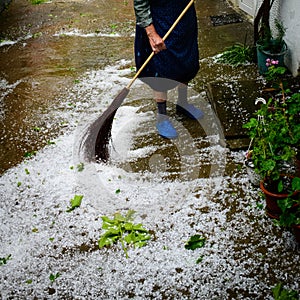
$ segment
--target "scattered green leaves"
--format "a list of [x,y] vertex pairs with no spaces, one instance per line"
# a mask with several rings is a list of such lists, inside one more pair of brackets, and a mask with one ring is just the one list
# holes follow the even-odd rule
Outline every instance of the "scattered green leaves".
[[148,231],[144,228],[142,224],[135,224],[131,221],[133,221],[134,210],[129,210],[124,217],[119,212],[115,213],[112,219],[106,216],[101,217],[103,222],[102,227],[105,231],[100,238],[98,242],[99,249],[107,246],[111,246],[119,241],[120,241],[127,258],[128,258],[127,245],[132,245],[135,247],[140,247],[144,246],[151,237]]
[[31,2],[34,6],[35,5],[41,4],[46,2],[46,0],[31,0]]
[[62,275],[58,272],[59,273],[53,274],[51,273],[49,277],[50,281],[53,282],[59,277]]
[[284,288],[282,283],[278,283],[273,289],[272,287],[273,296],[275,300],[299,300],[299,294],[294,290],[289,290]]
[[186,249],[191,250],[195,250],[195,249],[204,247],[206,239],[207,238],[202,237],[199,235],[195,235],[191,237],[190,238],[186,243],[185,246]]
[[197,264],[201,263],[203,261],[203,257],[205,256],[201,255],[196,261]]
[[0,266],[3,265],[7,264],[7,261],[11,259],[11,254],[10,254],[6,257],[4,257],[0,258]]
[[37,126],[36,126],[32,129],[36,132],[40,132],[41,130],[41,128]]
[[31,152],[26,152],[24,155],[25,158],[29,158],[35,155],[36,155],[37,151],[29,151]]
[[33,34],[33,38],[38,38],[42,36],[43,35],[42,32],[38,32]]
[[68,207],[67,212],[70,212],[74,210],[75,208],[80,207],[82,199],[83,199],[83,195],[75,195],[73,199],[70,200],[71,207]]
[[82,163],[77,164],[77,171],[80,172],[84,170],[84,163],[80,162]]
[[116,24],[112,24],[110,25],[111,29],[111,34],[116,34],[116,30],[118,27],[118,25]]

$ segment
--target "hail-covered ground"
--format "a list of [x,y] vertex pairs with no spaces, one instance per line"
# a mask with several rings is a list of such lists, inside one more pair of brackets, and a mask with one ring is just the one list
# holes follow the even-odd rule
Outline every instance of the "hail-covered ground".
[[[154,111],[139,108],[144,105],[126,105],[126,101],[141,100],[139,94],[146,87],[137,80],[124,104],[117,112],[112,131],[111,160],[105,164],[87,161],[81,151],[80,140],[89,126],[107,107],[121,89],[128,84],[131,71],[126,61],[120,61],[119,65],[109,66],[104,69],[87,72],[62,101],[56,112],[62,118],[68,120],[68,125],[63,134],[35,155],[4,173],[0,179],[0,213],[1,217],[0,236],[0,299],[257,299],[273,299],[272,288],[281,282],[286,289],[300,290],[299,249],[291,232],[277,228],[264,212],[264,202],[257,187],[253,186],[243,164],[244,151],[231,152],[220,141],[217,130],[213,131],[214,124],[204,130],[206,134],[193,140],[187,133],[187,140],[172,144],[179,156],[175,161],[180,166],[172,169],[172,158],[164,159],[164,153],[156,152],[168,142],[158,144],[140,143],[139,147],[134,147],[135,136],[156,136]],[[113,217],[114,213],[126,214],[130,210],[135,210],[133,223],[142,223],[152,237],[145,246],[140,248],[128,247],[128,258],[123,250],[121,243],[99,249],[98,240],[105,231],[102,227],[102,216]],[[204,243],[196,250],[185,249],[187,241],[198,234]],[[80,206],[67,212],[75,195],[83,197]],[[144,157],[148,159],[147,167],[135,168],[136,162]],[[203,100],[201,108],[209,113],[210,106]],[[66,102],[71,100],[75,105],[71,109]]]

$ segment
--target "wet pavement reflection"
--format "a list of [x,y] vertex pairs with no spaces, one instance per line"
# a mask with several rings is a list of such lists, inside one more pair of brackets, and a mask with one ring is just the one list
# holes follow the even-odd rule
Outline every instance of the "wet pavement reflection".
[[[25,156],[29,156],[42,147],[49,143],[64,130],[68,122],[60,113],[63,108],[69,109],[74,106],[74,99],[68,99],[68,89],[77,84],[81,75],[88,70],[101,69],[122,59],[128,60],[134,66],[133,50],[134,14],[131,2],[116,1],[54,1],[35,5],[27,1],[18,0],[13,2],[0,16],[0,53],[0,100],[0,120],[1,124],[0,157],[0,173],[21,161]],[[212,26],[210,15],[227,13],[232,11],[225,2],[216,0],[196,2],[199,26],[199,47],[201,55],[201,68],[193,84],[193,89],[200,92],[205,90],[208,82],[213,81],[217,78],[229,78],[256,76],[256,69],[251,66],[234,69],[230,66],[216,65],[212,57],[237,41],[244,42],[246,33],[250,40],[252,27],[247,21],[237,27],[233,24],[224,26]]]

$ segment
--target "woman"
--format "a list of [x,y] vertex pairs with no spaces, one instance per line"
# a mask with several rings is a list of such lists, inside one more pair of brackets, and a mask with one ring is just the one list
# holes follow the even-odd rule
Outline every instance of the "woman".
[[191,104],[187,103],[187,85],[190,80],[195,77],[199,69],[199,57],[197,35],[197,22],[195,9],[192,5],[164,42],[162,38],[188,4],[190,0],[134,0],[134,6],[136,18],[135,57],[137,70],[138,70],[153,51],[155,54],[140,75],[141,79],[149,85],[154,90],[154,98],[157,104],[158,110],[157,124],[156,125],[158,132],[162,137],[169,138],[177,138],[177,133],[167,115],[166,109],[167,91],[178,86],[178,99],[176,107],[176,112],[184,114],[193,119],[199,119],[204,115],[201,111]]

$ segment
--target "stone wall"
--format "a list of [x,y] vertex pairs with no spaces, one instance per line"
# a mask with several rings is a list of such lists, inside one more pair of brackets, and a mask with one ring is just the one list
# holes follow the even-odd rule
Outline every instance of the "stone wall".
[[292,74],[295,76],[300,74],[300,0],[293,0],[285,1],[281,0],[281,4],[278,9],[280,17],[286,29],[286,33],[285,40],[288,46],[289,50],[288,54],[286,58],[286,63],[287,67],[291,70]]

